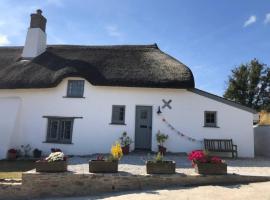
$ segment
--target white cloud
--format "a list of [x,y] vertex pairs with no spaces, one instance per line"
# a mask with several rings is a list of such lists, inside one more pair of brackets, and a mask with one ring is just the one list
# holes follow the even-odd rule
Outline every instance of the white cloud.
[[270,13],[267,13],[265,17],[264,23],[266,24],[270,24]]
[[245,22],[243,26],[246,27],[251,25],[256,22],[257,19],[255,15],[253,15],[249,17]]
[[1,35],[0,33],[0,46],[9,45],[10,44],[10,40],[9,42],[7,35]]
[[122,37],[123,34],[120,32],[118,26],[114,25],[108,25],[110,26],[106,26],[105,28],[108,34],[109,35],[113,37]]

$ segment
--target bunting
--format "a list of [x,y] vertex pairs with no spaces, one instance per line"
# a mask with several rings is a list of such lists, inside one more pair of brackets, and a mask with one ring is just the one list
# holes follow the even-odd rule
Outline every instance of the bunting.
[[203,141],[193,138],[189,136],[178,130],[171,124],[162,116],[162,121],[172,130],[178,135],[181,137],[182,137],[192,142],[204,143],[203,142]]

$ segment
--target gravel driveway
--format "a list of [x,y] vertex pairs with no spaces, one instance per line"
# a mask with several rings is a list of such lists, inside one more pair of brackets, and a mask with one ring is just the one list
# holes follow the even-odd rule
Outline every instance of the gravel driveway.
[[[225,159],[228,165],[228,173],[234,173],[244,175],[269,176],[270,176],[270,158],[256,158],[254,159]],[[145,163],[146,159],[150,159],[155,155],[148,155],[144,153],[133,153],[127,156],[124,156],[120,162],[119,169],[120,172],[127,172],[131,174],[143,175],[146,174]],[[191,164],[186,155],[182,154],[169,154],[165,156],[165,159],[171,160],[175,160],[177,168],[176,171],[182,173],[191,175],[195,174],[193,168],[191,168]],[[68,169],[76,173],[88,173],[89,169],[88,162],[91,159],[96,159],[96,155],[86,157],[74,157],[69,159],[69,165]]]
[[110,200],[168,200],[214,200],[233,200],[237,199],[242,200],[270,200],[270,182],[263,183],[254,183],[246,185],[221,186],[204,186],[184,188],[178,188],[158,190],[141,191],[133,192],[120,193],[108,194],[100,196],[92,197],[81,197],[59,198],[51,198],[45,200],[95,200],[99,199]]

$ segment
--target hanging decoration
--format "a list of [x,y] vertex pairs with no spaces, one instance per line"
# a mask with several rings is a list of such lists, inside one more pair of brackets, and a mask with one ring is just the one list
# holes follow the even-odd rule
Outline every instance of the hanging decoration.
[[170,99],[167,101],[163,99],[162,99],[164,106],[163,104],[162,109],[166,108],[167,107],[170,109],[172,109],[171,105],[169,104],[173,101]]
[[162,117],[162,121],[172,130],[178,135],[181,137],[182,137],[192,142],[204,143],[203,142],[203,141],[193,138],[181,132],[176,129],[175,128],[175,127],[168,122],[163,116],[160,115],[162,114],[158,114]]

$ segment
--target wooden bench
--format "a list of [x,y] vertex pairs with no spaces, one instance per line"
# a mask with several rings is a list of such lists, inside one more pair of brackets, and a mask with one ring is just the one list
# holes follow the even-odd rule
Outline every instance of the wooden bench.
[[205,150],[215,152],[231,152],[232,154],[232,158],[236,158],[238,157],[237,146],[238,145],[234,145],[232,139],[204,139],[204,146]]

